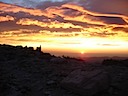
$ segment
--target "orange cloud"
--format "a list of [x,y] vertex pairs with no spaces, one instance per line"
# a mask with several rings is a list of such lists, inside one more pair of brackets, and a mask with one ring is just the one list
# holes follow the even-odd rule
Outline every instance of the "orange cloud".
[[0,22],[9,21],[14,21],[16,19],[14,17],[7,15],[5,16],[0,16]]
[[35,9],[25,8],[13,5],[10,4],[0,3],[0,11],[9,12],[17,13],[21,11],[21,12],[25,12],[35,16],[44,16],[52,18],[54,17],[54,15],[50,15],[45,11],[43,11],[39,9]]
[[[113,32],[113,28],[118,27],[123,27],[127,29],[128,27],[128,17],[124,15],[112,14],[104,14],[90,11],[78,5],[71,3],[64,4],[60,7],[55,6],[49,7],[44,10],[36,9],[32,9],[20,7],[18,6],[1,3],[0,4],[0,10],[7,13],[9,12],[13,12],[16,13],[22,11],[26,13],[30,13],[28,15],[30,14],[34,16],[30,18],[26,16],[26,19],[25,17],[20,19],[15,23],[18,25],[27,25],[31,26],[33,25],[38,26],[44,29],[40,29],[42,30],[47,30],[51,32],[72,32],[78,32],[80,36],[80,34],[81,34],[85,36],[92,36],[105,37],[117,35],[117,32]],[[123,21],[126,23],[119,24],[106,22],[108,18],[100,18],[103,17],[114,17],[118,19],[119,18]],[[74,35],[60,34],[56,36],[76,36]],[[45,19],[40,17],[42,16],[46,16]],[[39,21],[38,17],[42,18]],[[83,27],[81,24],[81,23],[84,25]],[[12,20],[11,18],[10,20]],[[37,18],[34,18],[35,17]],[[59,31],[56,31],[57,30]]]
[[[0,11],[6,12],[10,12],[17,13],[21,11],[27,13],[31,14],[29,15],[38,16],[44,16],[48,19],[53,19],[58,20],[59,16],[64,20],[73,21],[81,22],[89,24],[101,25],[105,25],[105,26],[107,25],[117,27],[128,27],[128,17],[124,15],[116,14],[106,14],[95,12],[94,12],[87,10],[84,8],[78,5],[71,3],[64,4],[60,7],[55,6],[49,7],[44,10],[39,9],[35,9],[25,8],[13,5],[2,3],[0,3]],[[108,23],[107,24],[106,19],[101,19],[101,17],[109,17],[120,18],[127,24],[120,24],[112,23]]]
[[106,14],[95,12],[90,11],[85,9],[82,7],[75,4],[69,3],[62,5],[62,8],[67,8],[71,9],[76,10],[82,13],[82,15],[80,16],[76,16],[76,18],[68,17],[67,19],[67,17],[64,19],[69,20],[73,20],[82,22],[86,22],[90,24],[105,25],[106,25],[108,24],[103,21],[97,18],[102,16],[103,17],[114,17],[123,19],[127,24],[125,25],[113,24],[109,24],[110,26],[121,27],[128,27],[128,21],[127,23],[128,17],[128,16],[117,14]]
[[126,20],[124,17],[124,21],[128,23],[128,17]]
[[[54,49],[59,48],[67,51],[67,48],[70,52],[74,47],[75,51],[71,51],[76,53],[76,50],[81,52],[102,52],[100,51],[105,52],[110,48],[112,52],[116,52],[117,50],[119,51],[124,50],[128,52],[128,35],[127,31],[128,27],[128,17],[124,15],[116,14],[105,14],[91,11],[87,10],[79,5],[75,4],[68,3],[63,5],[59,7],[55,6],[49,7],[43,10],[39,9],[30,9],[8,4],[0,3],[0,14],[9,14],[6,16],[1,16],[0,23],[1,21],[0,26],[3,26],[3,29],[8,29],[3,31],[0,28],[0,36],[1,38],[0,43],[4,43],[6,42],[10,44],[18,44],[36,46],[42,44],[43,48],[43,50],[47,49],[52,50],[54,47]],[[27,15],[19,15],[21,11],[21,13],[27,13]],[[5,21],[10,21],[8,20],[12,21],[15,20],[15,22],[2,22]],[[115,51],[115,47],[116,48],[118,49]],[[11,13],[11,16],[8,15]],[[7,26],[10,25],[12,26]],[[115,46],[118,45],[120,46]]]
[[17,22],[17,24],[26,25],[36,25],[42,27],[55,28],[65,28],[63,29],[68,28],[83,28],[81,26],[77,26],[72,24],[73,23],[62,23],[58,21],[57,20],[52,22],[53,21],[49,22],[43,22],[36,20],[25,18],[21,19]]
[[95,16],[100,16],[113,17],[118,17],[128,19],[128,17],[124,15],[116,14],[105,14],[104,12],[104,14],[96,12],[94,12],[87,10],[82,7],[75,4],[69,3],[65,4],[61,6],[64,7],[72,9],[77,10],[81,12],[89,14]]

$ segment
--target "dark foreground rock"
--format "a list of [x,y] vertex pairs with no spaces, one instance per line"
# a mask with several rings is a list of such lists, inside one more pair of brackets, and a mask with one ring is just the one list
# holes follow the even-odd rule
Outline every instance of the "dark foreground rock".
[[64,81],[63,79],[61,83],[62,87],[63,87],[80,95],[85,96],[90,96],[95,95],[95,94],[103,91],[109,88],[110,80],[109,76],[108,75],[105,71],[101,70],[86,71],[82,71],[79,69],[80,70],[76,70],[72,72],[65,78],[64,77]]
[[127,60],[123,60],[123,64],[107,64],[106,66],[106,60],[103,65],[95,64],[88,64],[84,61],[79,60],[75,59],[65,58],[66,59],[53,56],[48,53],[44,53],[39,51],[40,50],[33,50],[33,48],[31,48],[19,46],[16,47],[8,45],[0,45],[0,96],[81,96],[79,95],[90,96],[92,95],[97,96],[128,96],[128,73]]

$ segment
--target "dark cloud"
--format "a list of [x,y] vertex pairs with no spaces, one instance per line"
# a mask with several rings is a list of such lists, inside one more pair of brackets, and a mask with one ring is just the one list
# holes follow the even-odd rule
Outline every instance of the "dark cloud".
[[41,9],[45,9],[52,6],[60,6],[66,3],[68,3],[68,1],[64,0],[66,1],[60,2],[55,2],[47,1],[39,3],[36,7],[36,8]]
[[89,2],[88,5],[89,7],[90,5],[89,10],[91,10],[96,12],[105,13],[109,13],[116,14],[114,13],[119,14],[123,14],[128,16],[128,0],[86,0]]
[[45,40],[35,39],[16,39],[18,40],[14,39],[7,39],[10,40],[15,41],[28,42],[40,42],[44,43],[45,42],[53,42],[49,40]]
[[100,17],[100,19],[105,21],[105,23],[110,24],[116,24],[123,25],[127,25],[127,24],[122,18],[116,17]]
[[112,29],[114,30],[112,31],[123,31],[127,33],[128,33],[128,28],[116,27]]
[[17,25],[16,22],[11,22],[7,21],[9,22],[1,22],[0,25],[0,32],[6,31],[10,31],[22,29],[35,30],[38,32],[38,31],[44,29],[38,26],[33,25],[29,26],[27,26]]

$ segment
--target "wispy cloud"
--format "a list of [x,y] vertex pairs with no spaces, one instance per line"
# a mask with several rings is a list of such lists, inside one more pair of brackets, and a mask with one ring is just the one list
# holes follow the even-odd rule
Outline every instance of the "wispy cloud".
[[[67,4],[61,5],[63,6],[61,7],[68,8],[79,11],[79,12],[83,13],[82,16],[82,18],[78,17],[80,18],[80,21],[87,22],[87,23],[91,23],[95,24],[95,23],[99,25],[108,25],[103,21],[102,21],[96,17],[102,17],[100,16],[105,17],[115,17],[122,18],[124,21],[127,21],[128,17],[128,16],[117,14],[105,14],[104,12],[104,14],[96,12],[91,12],[93,11],[86,10],[82,7],[75,4],[69,3]],[[128,27],[128,24],[127,22],[126,22],[127,24],[122,26],[122,25],[114,24],[110,24],[110,26],[116,26],[114,27],[119,26],[123,27],[124,26],[124,27]],[[88,16],[89,15],[91,16]]]
[[42,3],[46,3],[47,8],[42,8],[41,5],[36,6],[38,7],[32,8],[26,8],[14,5],[2,3],[0,3],[0,28],[1,26],[0,33],[1,40],[0,42],[4,42],[6,41],[10,43],[16,44],[21,43],[25,45],[26,44],[41,44],[39,43],[47,44],[47,46],[54,46],[54,47],[58,44],[62,44],[66,49],[66,45],[72,48],[72,46],[76,47],[78,51],[79,50],[86,49],[91,50],[91,48],[95,48],[95,49],[108,47],[112,48],[113,47],[123,48],[127,47],[128,49],[128,46],[126,46],[128,38],[128,16],[119,14],[97,12],[91,11],[86,8],[81,4],[82,0],[77,0],[79,1],[75,2],[72,0],[73,2],[68,3],[68,0],[62,2],[58,2],[59,6],[56,5],[55,2],[51,2],[49,7],[48,5],[48,1]]
[[80,26],[74,25],[70,23],[66,23],[60,22],[56,20],[56,21],[45,22],[41,21],[43,22],[36,20],[25,18],[22,19],[20,19],[17,23],[17,24],[26,25],[36,25],[42,27],[55,28],[65,28],[63,29],[70,28],[83,28]]
[[14,21],[16,19],[14,17],[7,15],[5,16],[0,16],[0,22],[9,21]]

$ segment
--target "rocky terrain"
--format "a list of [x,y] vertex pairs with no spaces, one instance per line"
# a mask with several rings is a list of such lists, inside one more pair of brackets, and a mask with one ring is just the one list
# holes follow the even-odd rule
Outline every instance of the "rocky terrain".
[[38,47],[35,51],[32,47],[13,46],[7,45],[0,45],[0,96],[127,96],[128,94],[128,61],[127,59],[123,60],[113,60],[111,59],[105,60],[101,63],[103,64],[89,64],[82,60],[71,58],[61,57],[57,57],[53,56],[48,53],[42,53]]

